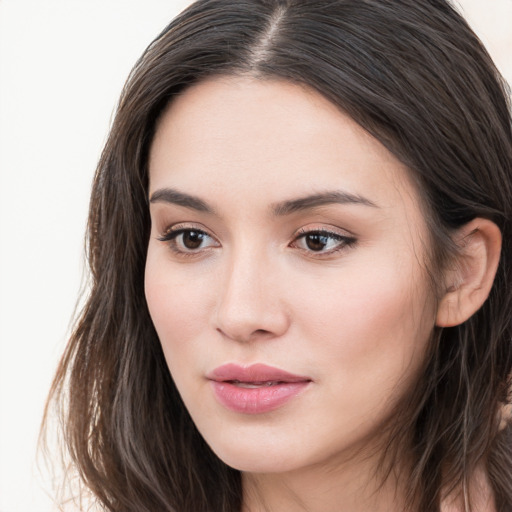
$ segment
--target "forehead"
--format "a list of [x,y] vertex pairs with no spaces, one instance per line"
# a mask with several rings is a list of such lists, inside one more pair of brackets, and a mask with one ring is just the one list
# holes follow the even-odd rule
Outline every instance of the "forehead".
[[410,181],[407,169],[379,142],[348,116],[318,93],[306,87],[277,80],[222,76],[207,80],[187,89],[172,101],[160,120],[150,152],[150,192],[163,187],[179,187],[211,198],[212,202],[224,200],[227,191],[233,203],[239,199],[241,207],[249,208],[252,198],[270,203],[311,192],[340,189],[365,197],[387,209],[399,203],[410,203],[409,208],[416,208],[416,192]]

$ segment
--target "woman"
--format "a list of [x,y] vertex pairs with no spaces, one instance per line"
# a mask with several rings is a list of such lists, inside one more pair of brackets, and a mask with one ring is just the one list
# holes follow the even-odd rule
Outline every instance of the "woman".
[[52,400],[62,403],[63,433],[73,466],[102,509],[113,511],[449,511],[509,511],[512,506],[512,460],[508,406],[512,363],[509,276],[512,181],[512,140],[510,111],[504,86],[490,58],[462,18],[445,1],[381,0],[307,1],[289,0],[200,0],[175,19],[140,58],[127,83],[96,175],[91,201],[89,239],[92,291],[59,368],[52,391]]

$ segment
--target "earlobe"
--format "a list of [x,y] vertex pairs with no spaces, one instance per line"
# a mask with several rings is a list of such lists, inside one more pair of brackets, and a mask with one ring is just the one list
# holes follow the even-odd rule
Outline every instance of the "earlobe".
[[461,324],[473,315],[483,304],[489,295],[499,263],[502,239],[500,231],[496,224],[489,220],[480,218],[476,218],[459,229],[456,234],[456,242],[460,249],[451,268],[446,271],[444,276],[445,290],[438,307],[436,319],[436,325],[440,327],[451,327]]

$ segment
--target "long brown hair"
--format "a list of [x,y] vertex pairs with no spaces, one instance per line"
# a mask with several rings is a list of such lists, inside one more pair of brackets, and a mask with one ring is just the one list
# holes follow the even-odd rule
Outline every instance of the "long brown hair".
[[485,49],[460,15],[444,0],[199,0],[177,17],[144,52],[127,81],[95,178],[90,205],[88,252],[92,283],[90,295],[78,320],[53,382],[47,414],[56,404],[61,420],[63,438],[74,467],[103,509],[113,512],[240,512],[241,502],[241,475],[218,459],[199,435],[174,386],[147,309],[144,293],[144,269],[150,226],[148,207],[148,152],[159,116],[175,95],[208,76],[224,74],[277,78],[309,86],[342,109],[407,165],[424,201],[433,242],[430,270],[434,279],[452,250],[450,233],[476,217],[489,218],[499,226],[503,236],[502,256],[490,296],[482,308],[463,325],[434,331],[424,370],[402,405],[387,451],[397,457],[404,438],[413,469],[408,474],[409,499],[422,512],[438,511],[443,488],[466,488],[476,467],[484,463],[500,512],[512,511],[512,427],[499,428],[501,409],[508,402],[512,367],[512,267],[512,140],[511,113],[506,87]]

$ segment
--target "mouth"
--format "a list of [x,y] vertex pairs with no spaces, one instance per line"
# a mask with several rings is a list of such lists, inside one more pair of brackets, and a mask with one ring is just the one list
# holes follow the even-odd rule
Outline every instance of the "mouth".
[[206,376],[211,382],[215,396],[221,405],[235,412],[246,414],[261,414],[275,410],[279,408],[308,388],[312,381],[310,377],[293,374],[277,368],[261,364],[257,364],[245,367],[234,364],[229,364],[218,367]]
[[292,383],[296,382],[313,381],[310,377],[293,374],[281,369],[263,364],[255,364],[248,366],[243,366],[231,363],[220,366],[207,375],[208,379],[219,382],[229,382],[236,385],[247,384],[258,386],[271,385],[281,383]]
[[274,381],[252,382],[244,382],[237,380],[230,381],[224,381],[241,388],[252,389],[257,389],[263,387],[268,387],[277,385],[285,383],[282,381]]

